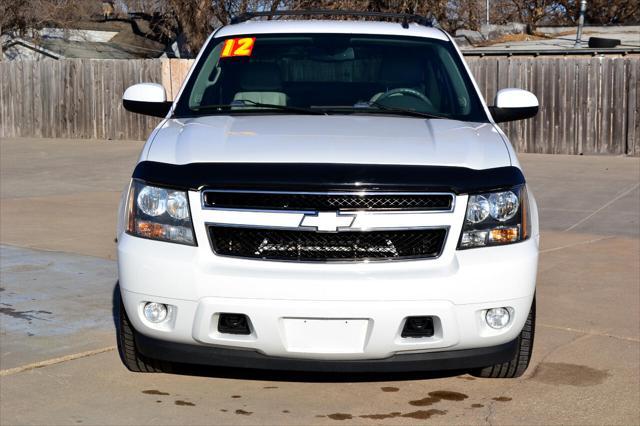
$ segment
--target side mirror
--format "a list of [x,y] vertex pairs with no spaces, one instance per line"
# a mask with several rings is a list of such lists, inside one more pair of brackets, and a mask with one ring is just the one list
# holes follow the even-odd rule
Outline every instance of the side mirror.
[[172,102],[167,102],[165,89],[162,85],[154,83],[141,83],[128,87],[123,96],[123,105],[125,109],[131,112],[157,117],[165,118],[171,108]]
[[537,114],[539,107],[539,103],[537,97],[532,93],[525,90],[513,88],[509,88],[499,90],[496,95],[494,102],[494,106],[488,107],[495,122],[497,123],[525,119],[533,117]]

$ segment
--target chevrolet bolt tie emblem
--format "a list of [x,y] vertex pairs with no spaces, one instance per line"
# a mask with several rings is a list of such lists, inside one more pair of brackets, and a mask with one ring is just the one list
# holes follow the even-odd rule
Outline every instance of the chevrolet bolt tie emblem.
[[305,215],[300,223],[299,227],[306,228],[313,228],[320,232],[336,232],[342,229],[351,227],[357,215],[349,214],[342,214],[338,212],[319,212],[316,214],[309,214]]

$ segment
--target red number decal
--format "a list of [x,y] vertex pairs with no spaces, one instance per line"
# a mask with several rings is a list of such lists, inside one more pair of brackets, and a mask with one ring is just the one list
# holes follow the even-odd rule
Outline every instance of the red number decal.
[[228,57],[232,54],[235,43],[235,39],[227,39],[224,44],[223,49],[221,55],[221,57]]
[[227,39],[224,43],[223,48],[221,54],[221,58],[230,57],[247,56],[251,56],[252,52],[255,42],[255,37],[250,38],[237,38]]

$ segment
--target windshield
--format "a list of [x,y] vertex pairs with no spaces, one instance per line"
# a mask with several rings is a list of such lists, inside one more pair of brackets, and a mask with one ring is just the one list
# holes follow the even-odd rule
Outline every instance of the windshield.
[[443,118],[481,122],[488,120],[459,56],[451,43],[435,39],[393,36],[324,34],[260,34],[217,39],[212,39],[195,68],[176,107],[175,115],[179,117],[220,114],[398,114],[410,116]]

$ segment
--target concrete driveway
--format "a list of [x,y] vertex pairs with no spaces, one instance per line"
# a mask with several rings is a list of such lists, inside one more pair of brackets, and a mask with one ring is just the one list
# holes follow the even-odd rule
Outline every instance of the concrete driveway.
[[0,141],[0,424],[361,424],[640,424],[640,160],[631,158],[531,155],[520,156],[541,211],[542,247],[538,283],[538,320],[533,362],[524,378],[509,380],[476,379],[467,375],[317,375],[192,368],[175,375],[130,373],[121,365],[114,347],[112,299],[116,275],[113,241],[118,194],[127,182],[141,146],[139,142],[21,139]]

